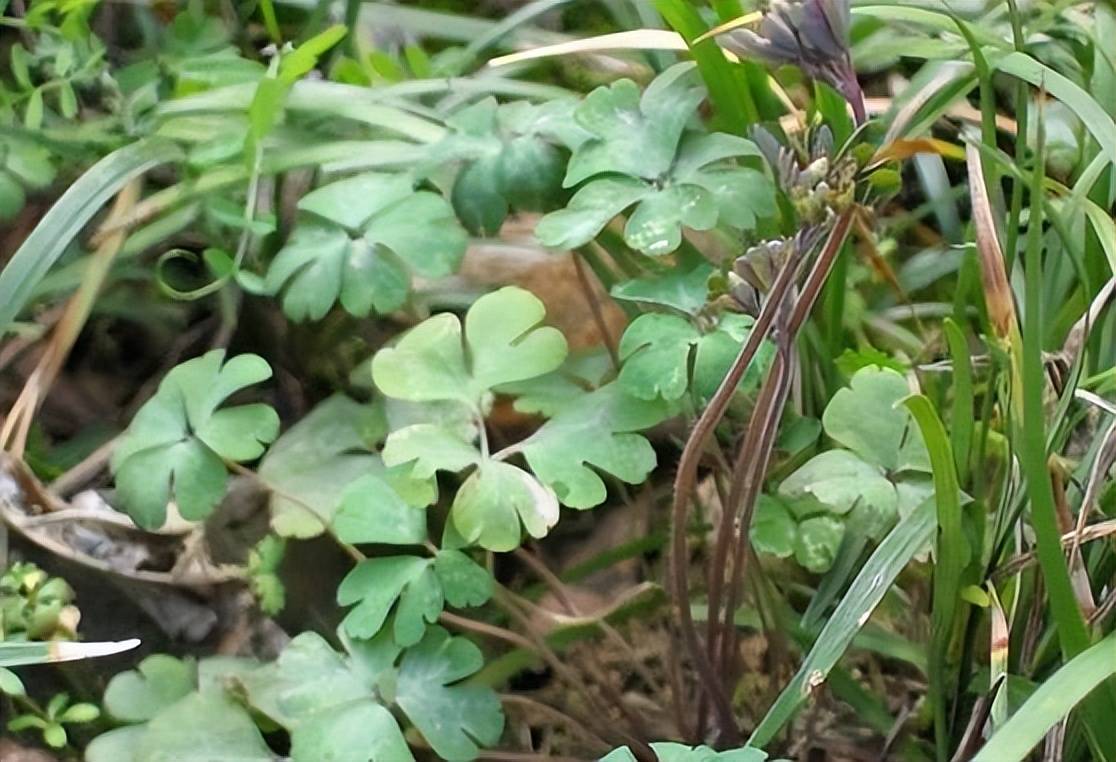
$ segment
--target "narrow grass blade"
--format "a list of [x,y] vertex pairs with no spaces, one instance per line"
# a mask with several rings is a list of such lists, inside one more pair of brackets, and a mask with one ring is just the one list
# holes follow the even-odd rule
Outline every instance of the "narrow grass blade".
[[687,0],[655,0],[654,5],[669,25],[690,44],[693,56],[708,87],[711,100],[718,114],[717,128],[743,135],[748,125],[759,120],[759,113],[746,80],[742,73],[734,69],[721,48],[711,39],[695,42],[707,29],[706,24],[694,6]]
[[1116,634],[1112,634],[1072,659],[1048,679],[1043,682],[1029,699],[992,737],[971,762],[1017,762],[1026,758],[1047,732],[1091,692],[1116,672]]
[[974,399],[971,358],[967,342],[963,332],[956,322],[947,318],[942,324],[951,355],[953,371],[953,403],[951,415],[951,445],[960,483],[966,483],[969,469],[969,460],[974,428],[974,416],[973,411]]
[[0,333],[4,332],[22,309],[36,286],[88,222],[110,198],[132,179],[161,164],[181,159],[182,153],[177,145],[169,141],[151,138],[142,140],[119,149],[105,157],[74,182],[42,219],[0,273]]
[[1020,52],[1013,52],[993,62],[994,68],[1016,77],[1044,90],[1062,102],[1080,118],[1083,125],[1093,136],[1111,162],[1116,166],[1116,122],[1089,93],[1069,79],[1028,55]]
[[896,526],[876,549],[858,575],[824,627],[797,673],[780,695],[749,739],[749,744],[762,748],[767,745],[790,720],[816,687],[822,683],[844,653],[903,568],[931,540],[936,525],[934,503],[928,500],[924,502]]
[[134,649],[140,644],[139,638],[116,642],[92,642],[88,643],[60,641],[15,643],[11,642],[0,643],[0,668],[49,663],[72,661],[111,655]]
[[950,745],[947,704],[953,688],[948,672],[947,657],[956,623],[964,570],[971,556],[971,549],[962,527],[962,512],[954,460],[947,433],[930,400],[922,395],[913,395],[903,402],[912,414],[920,429],[929,454],[933,473],[938,529],[932,600],[932,633],[929,659],[930,699],[933,706],[935,731],[935,746],[939,760],[948,760]]

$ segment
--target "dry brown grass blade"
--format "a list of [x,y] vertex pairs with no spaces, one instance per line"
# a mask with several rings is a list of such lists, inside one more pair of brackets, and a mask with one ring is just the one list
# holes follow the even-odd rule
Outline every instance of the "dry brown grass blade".
[[712,28],[695,39],[693,44],[697,44],[706,40],[741,27],[750,25],[762,19],[764,13],[757,11],[752,12],[730,20]]
[[1018,345],[1019,327],[1015,305],[994,220],[991,201],[987,190],[980,152],[974,145],[966,147],[966,157],[978,256],[982,282],[989,318],[997,337],[1007,346]]
[[[1062,535],[1060,539],[1063,550],[1069,550],[1075,542],[1083,544],[1116,535],[1116,519],[1111,519],[1086,526],[1079,534],[1075,529]],[[1018,572],[1034,563],[1037,557],[1034,551],[1028,551],[1009,560],[994,572],[994,578],[1002,579]]]
[[900,138],[881,146],[873,158],[872,163],[888,161],[903,160],[918,154],[935,154],[949,159],[960,160],[965,160],[965,149],[958,145],[944,140],[932,138],[914,138],[908,139]]
[[[91,312],[98,293],[105,280],[113,262],[123,245],[126,235],[124,229],[104,237],[91,257],[77,292],[70,298],[39,360],[9,412],[0,431],[0,447],[18,458],[22,458],[33,418],[45,396],[58,374]],[[138,201],[140,190],[140,180],[133,180],[119,192],[109,215],[102,227],[112,226],[128,214]]]
[[487,65],[493,68],[534,60],[551,57],[599,53],[618,50],[661,50],[688,51],[689,47],[680,35],[671,31],[656,29],[638,29],[623,32],[613,33],[548,45],[521,51],[491,59]]

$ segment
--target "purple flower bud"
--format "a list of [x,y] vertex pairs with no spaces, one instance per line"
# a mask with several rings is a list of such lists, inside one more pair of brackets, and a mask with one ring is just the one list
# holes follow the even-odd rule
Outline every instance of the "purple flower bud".
[[723,45],[729,50],[743,57],[755,57],[773,65],[793,64],[798,66],[811,78],[825,82],[845,96],[852,106],[859,124],[866,119],[863,97],[849,54],[849,0],[774,0],[756,31],[738,28],[724,35]]

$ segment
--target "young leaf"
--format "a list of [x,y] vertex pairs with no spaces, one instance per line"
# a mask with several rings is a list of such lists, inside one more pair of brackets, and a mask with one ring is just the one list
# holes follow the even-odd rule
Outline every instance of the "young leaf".
[[598,88],[589,94],[575,111],[576,122],[593,136],[578,147],[569,163],[564,183],[566,187],[571,187],[597,174],[614,173],[653,180],[662,176],[671,168],[682,132],[705,95],[697,84],[693,64],[678,64],[659,76],[641,97],[638,86],[626,78]]
[[510,464],[492,460],[483,460],[458,491],[449,516],[452,526],[463,540],[497,552],[507,552],[519,546],[521,539],[520,523],[532,537],[541,538],[556,524],[559,517],[559,505],[553,491],[530,474]]
[[653,256],[672,253],[681,243],[682,227],[706,231],[721,222],[740,229],[752,229],[757,217],[775,214],[773,185],[762,172],[725,163],[730,158],[759,155],[757,147],[748,140],[726,134],[682,134],[704,94],[694,83],[692,64],[680,64],[660,74],[640,97],[636,84],[624,79],[591,92],[574,113],[579,124],[593,136],[576,147],[564,181],[567,188],[589,180],[573,197],[566,208],[544,216],[535,231],[542,244],[557,248],[575,248],[590,242],[617,215],[638,202],[624,229],[626,245]]
[[126,722],[135,723],[148,721],[192,692],[197,682],[197,670],[194,663],[163,654],[155,654],[144,659],[136,669],[120,673],[113,677],[106,688],[103,700],[106,711],[116,719]]
[[146,528],[158,528],[165,521],[167,505],[173,493],[182,517],[195,521],[204,519],[224,495],[227,478],[225,460],[237,462],[256,459],[278,434],[279,420],[274,410],[265,404],[251,404],[217,410],[225,399],[241,389],[271,377],[271,369],[263,359],[253,355],[238,355],[224,363],[225,350],[215,350],[179,365],[166,375],[155,394],[137,413],[113,453],[112,466],[122,504],[137,523]]
[[492,746],[498,742],[503,731],[504,717],[499,700],[491,690],[482,686],[459,683],[483,667],[483,656],[476,646],[464,638],[451,637],[442,627],[430,627],[421,643],[405,651],[399,667],[395,701],[439,756],[449,760],[473,759],[478,753],[478,746]]
[[859,455],[865,460],[890,472],[902,470],[930,471],[929,457],[921,433],[908,410],[896,404],[912,393],[902,375],[890,369],[869,366],[861,369],[852,377],[849,387],[839,390],[827,406],[822,417],[823,428],[830,437]]
[[427,539],[426,512],[424,508],[410,504],[386,479],[415,481],[406,475],[390,472],[384,475],[368,474],[350,483],[341,498],[339,507],[333,519],[333,527],[339,539],[349,543],[377,543],[405,545],[422,543]]
[[637,317],[625,331],[618,348],[619,357],[624,363],[617,381],[625,392],[641,399],[652,400],[658,397],[668,400],[680,399],[689,386],[689,361],[692,347],[700,339],[700,334],[688,320],[671,315],[648,313]]
[[401,308],[409,295],[412,272],[427,278],[445,277],[456,270],[465,249],[466,237],[448,204],[440,195],[427,191],[415,191],[408,176],[367,173],[328,184],[303,197],[298,206],[305,213],[288,242],[271,263],[266,279],[266,287],[275,294],[281,291],[284,311],[292,320],[321,319],[338,300],[349,314],[363,318],[374,310],[381,314]]
[[788,558],[795,553],[798,531],[794,520],[788,510],[778,498],[767,495],[762,495],[758,498],[750,531],[750,536],[753,547],[759,552],[782,558]]
[[280,536],[306,538],[318,535],[337,509],[344,491],[354,480],[371,470],[379,470],[379,460],[371,451],[383,433],[383,423],[374,408],[338,394],[321,402],[276,440],[262,460],[258,470],[259,475],[273,490],[271,498],[272,525]]
[[[174,705],[171,711],[162,712],[147,724],[143,733],[132,748],[136,762],[212,762],[216,759],[234,759],[238,762],[275,762],[275,756],[268,747],[251,717],[243,707],[221,692],[190,694]],[[121,758],[101,757],[88,753],[89,762],[117,762]]]
[[558,368],[567,355],[567,345],[561,333],[554,328],[539,326],[545,315],[543,304],[529,292],[513,287],[506,287],[478,299],[466,314],[463,340],[461,323],[454,315],[442,314],[424,321],[409,332],[394,346],[377,352],[372,364],[373,381],[383,393],[394,398],[416,402],[456,400],[478,411],[486,394],[493,387],[546,374]]
[[411,646],[420,641],[428,624],[436,621],[447,599],[454,606],[480,605],[492,595],[491,575],[457,550],[442,550],[432,559],[404,556],[376,558],[361,562],[344,579],[338,589],[338,603],[344,606],[357,604],[342,622],[346,632],[354,638],[367,639],[378,634],[393,606],[395,614],[392,630],[394,641],[403,646]]
[[591,508],[603,502],[607,495],[604,483],[591,466],[598,468],[630,484],[640,484],[655,466],[657,457],[648,440],[637,432],[654,426],[672,414],[672,407],[663,401],[646,401],[625,395],[618,383],[613,382],[579,398],[549,421],[518,447],[539,480],[553,488],[562,504],[579,509]]
[[849,451],[841,450],[830,450],[814,457],[779,484],[779,495],[791,500],[811,498],[833,513],[841,515],[849,513],[859,504],[864,503],[883,515],[894,518],[899,503],[895,487],[881,472],[877,467],[865,462]]
[[811,572],[822,573],[829,569],[836,557],[845,531],[844,523],[830,516],[815,516],[802,522],[798,527],[794,553],[797,562]]
[[444,599],[429,559],[407,556],[394,556],[366,560],[357,565],[346,577],[338,588],[336,601],[343,606],[357,605],[345,618],[343,625],[350,635],[357,638],[370,638],[378,633],[393,606],[399,601],[393,629],[394,639],[403,646],[412,645],[420,640],[427,624],[435,622],[442,609]]

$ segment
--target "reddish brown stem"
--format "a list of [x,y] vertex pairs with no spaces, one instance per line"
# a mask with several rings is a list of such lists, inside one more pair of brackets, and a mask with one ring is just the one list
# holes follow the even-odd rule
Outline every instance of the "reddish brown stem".
[[[740,735],[724,685],[715,673],[707,653],[701,646],[689,606],[688,556],[686,537],[690,501],[696,482],[697,469],[706,444],[723,416],[739,383],[758,349],[770,330],[776,314],[789,293],[802,260],[793,257],[784,266],[777,277],[750,334],[714,395],[696,423],[683,449],[675,481],[672,509],[672,537],[670,557],[670,589],[674,609],[684,645],[702,682],[702,689],[710,699],[717,717],[721,737],[728,743],[739,743]],[[850,227],[853,212],[850,208],[839,216],[799,301],[795,306],[788,325],[788,334],[793,336],[809,311]]]

